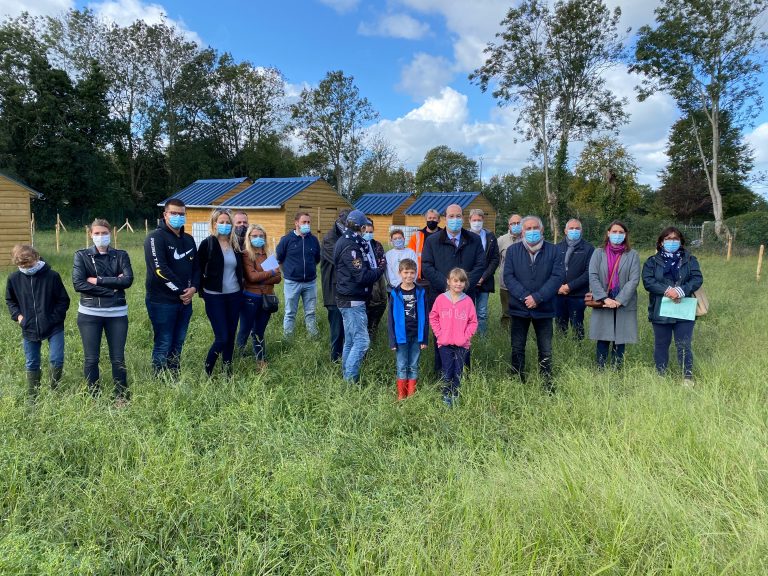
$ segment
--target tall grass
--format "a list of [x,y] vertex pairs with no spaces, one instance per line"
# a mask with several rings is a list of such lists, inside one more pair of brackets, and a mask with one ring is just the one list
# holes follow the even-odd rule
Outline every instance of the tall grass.
[[[695,344],[697,384],[693,390],[680,387],[680,375],[656,377],[652,365],[652,335],[647,322],[641,320],[640,344],[629,347],[624,372],[597,373],[593,367],[594,344],[559,337],[555,339],[556,396],[543,394],[535,378],[524,386],[508,376],[509,338],[498,325],[498,299],[492,301],[490,334],[474,343],[472,372],[465,378],[458,408],[445,410],[431,372],[431,348],[423,355],[421,388],[412,399],[395,402],[393,357],[382,329],[365,364],[362,387],[348,386],[328,359],[327,324],[320,313],[321,340],[311,342],[300,332],[293,342],[281,342],[281,313],[268,326],[269,369],[258,373],[251,357],[237,358],[235,379],[205,378],[201,362],[213,336],[198,298],[178,382],[150,378],[151,329],[144,307],[142,234],[120,234],[121,244],[129,246],[137,278],[129,293],[130,319],[128,365],[133,401],[128,409],[114,409],[107,393],[94,402],[85,392],[75,303],[67,319],[65,386],[56,392],[45,390],[33,408],[26,403],[19,329],[7,318],[0,323],[0,574],[765,574],[768,567],[768,410],[766,400],[768,294],[764,285],[755,285],[753,261],[704,257],[701,262],[713,311],[696,325]],[[60,257],[52,248],[52,235],[37,235],[44,257],[68,280],[72,251],[84,242],[83,234],[69,233]],[[531,339],[528,366],[535,366],[535,345]],[[102,376],[110,375],[103,349]]]

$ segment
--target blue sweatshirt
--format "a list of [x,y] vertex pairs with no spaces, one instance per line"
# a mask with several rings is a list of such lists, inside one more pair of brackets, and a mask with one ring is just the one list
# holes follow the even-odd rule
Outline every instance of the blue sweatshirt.
[[282,268],[282,274],[285,279],[297,282],[310,282],[315,280],[317,275],[316,267],[320,260],[320,245],[318,239],[310,233],[304,236],[299,235],[294,230],[282,237],[276,248],[275,254]]

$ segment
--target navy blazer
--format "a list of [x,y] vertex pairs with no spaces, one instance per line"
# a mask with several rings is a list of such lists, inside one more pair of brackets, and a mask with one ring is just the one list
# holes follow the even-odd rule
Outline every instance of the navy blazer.
[[[556,246],[545,241],[532,263],[530,254],[522,241],[509,247],[506,253],[503,274],[504,282],[509,294],[509,316],[526,317],[537,319],[555,317],[555,297],[560,286],[564,283],[565,275],[563,259]],[[537,304],[536,308],[528,309],[524,302],[528,295],[532,295]]]

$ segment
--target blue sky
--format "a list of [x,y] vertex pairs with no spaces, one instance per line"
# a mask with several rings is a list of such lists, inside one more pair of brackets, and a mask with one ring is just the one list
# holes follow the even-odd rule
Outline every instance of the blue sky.
[[[111,0],[92,2],[77,0],[0,0],[0,14],[16,15],[24,8],[35,14],[54,14],[71,7],[90,7],[103,16],[125,25],[139,17],[153,23],[163,13],[185,30],[189,37],[259,66],[274,66],[282,71],[294,95],[305,86],[315,85],[330,70],[340,69],[354,77],[362,95],[367,97],[381,116],[373,128],[392,143],[405,165],[414,170],[428,149],[443,143],[482,162],[484,180],[496,173],[518,172],[530,159],[530,143],[520,141],[514,130],[515,111],[498,108],[492,98],[470,84],[466,76],[483,62],[482,48],[491,40],[512,0],[258,0],[253,2],[185,0]],[[666,163],[664,151],[668,130],[679,115],[670,97],[660,94],[641,104],[635,100],[633,88],[637,82],[622,64],[605,74],[611,89],[629,99],[630,123],[620,131],[620,139],[635,157],[641,169],[640,182],[657,185],[657,175]],[[605,0],[610,7],[622,6],[622,28],[651,24],[657,0]],[[756,151],[756,170],[768,170],[768,114],[765,110],[745,135]],[[581,146],[577,142],[570,151],[574,162]]]

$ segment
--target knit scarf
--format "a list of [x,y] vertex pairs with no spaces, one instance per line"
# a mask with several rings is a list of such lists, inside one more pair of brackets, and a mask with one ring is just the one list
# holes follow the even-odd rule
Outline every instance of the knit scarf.
[[664,260],[664,277],[667,278],[676,283],[679,279],[680,275],[680,270],[682,255],[681,249],[673,253],[672,253],[662,249],[661,254]]
[[359,247],[366,260],[370,263],[371,260],[369,255],[371,251],[368,242],[365,241],[359,233],[355,232],[348,228],[346,228],[342,236],[344,238],[353,240]]
[[566,237],[567,248],[565,253],[564,262],[566,271],[568,270],[568,266],[570,258],[579,242],[581,241],[581,238],[574,240],[570,240],[572,239]]
[[543,237],[537,244],[533,245],[530,244],[526,241],[524,235],[521,239],[521,241],[527,250],[531,255],[534,255],[543,247],[544,243]]
[[[608,282],[608,290],[609,294],[614,294],[618,293],[619,283],[619,279],[618,268],[621,256],[625,252],[626,248],[625,244],[618,245],[614,245],[609,242],[606,245],[605,249],[607,257],[607,265],[609,277]],[[614,275],[610,273],[616,268],[616,272]]]
[[26,275],[30,276],[35,274],[39,271],[45,266],[45,262],[41,259],[36,264],[31,267],[27,268],[18,267],[19,271]]

